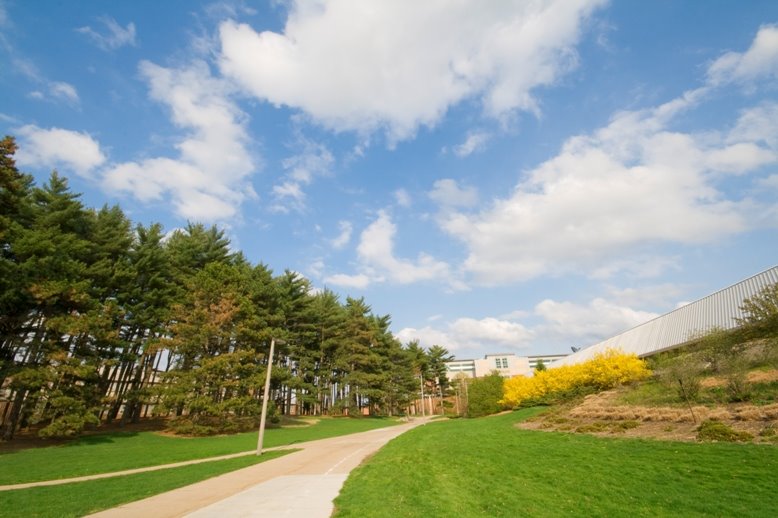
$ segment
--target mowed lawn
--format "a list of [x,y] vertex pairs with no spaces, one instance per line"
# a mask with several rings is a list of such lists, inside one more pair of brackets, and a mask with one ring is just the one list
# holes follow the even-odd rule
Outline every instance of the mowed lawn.
[[0,492],[0,515],[4,518],[62,518],[82,516],[185,486],[203,480],[285,455],[287,451],[266,452],[261,457],[248,456],[182,467],[97,480]]
[[435,422],[410,431],[392,441],[350,476],[336,501],[336,517],[396,517],[465,516],[469,517],[564,516],[610,517],[617,516],[699,516],[778,517],[778,448],[772,445],[704,444],[589,436],[578,434],[520,430],[513,425],[539,410],[530,409],[508,414],[478,419]]
[[[0,485],[66,478],[158,465],[248,451],[256,448],[257,432],[212,437],[188,438],[163,435],[153,432],[123,433],[119,432],[85,437],[60,446],[30,449],[0,454]],[[398,423],[397,419],[383,418],[320,418],[309,426],[283,427],[266,430],[264,444],[266,448],[360,432],[393,425]]]
[[[187,438],[168,436],[150,432],[114,433],[85,437],[60,446],[24,450],[0,455],[0,485],[65,478],[210,457],[256,449],[257,432],[215,437]],[[288,454],[287,452],[267,452],[260,457],[254,455],[144,473],[52,486],[0,491],[0,517],[31,517],[52,518],[81,516],[167,491]],[[264,447],[286,445],[371,430],[398,424],[398,419],[380,418],[322,418],[308,421],[309,426],[293,426],[266,430]]]

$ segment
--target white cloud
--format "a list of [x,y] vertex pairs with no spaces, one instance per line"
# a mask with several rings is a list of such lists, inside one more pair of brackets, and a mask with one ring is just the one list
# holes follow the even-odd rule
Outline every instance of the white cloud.
[[776,158],[775,152],[763,148],[752,142],[734,144],[718,149],[714,149],[708,152],[705,156],[707,163],[707,167],[715,171],[729,172],[737,174],[744,174],[767,164],[775,162]]
[[412,204],[412,200],[410,194],[404,189],[397,189],[394,193],[395,200],[398,206],[405,208],[409,208]]
[[461,158],[469,156],[473,153],[481,151],[485,149],[486,145],[491,138],[491,134],[480,131],[476,131],[468,134],[464,142],[454,147],[453,151],[455,155]]
[[478,349],[493,350],[519,349],[527,347],[533,335],[524,325],[516,322],[488,317],[483,319],[461,318],[444,324],[442,329],[428,326],[419,329],[413,328],[404,328],[397,333],[397,337],[404,343],[417,339],[422,347],[429,347],[436,344],[445,347],[451,351],[474,350]]
[[532,330],[546,340],[578,346],[590,345],[599,341],[609,338],[658,316],[660,314],[650,312],[635,310],[625,306],[619,305],[601,298],[596,298],[584,305],[567,302],[559,302],[549,299],[543,301],[536,305],[535,314],[541,317],[544,321]]
[[78,104],[80,100],[75,87],[65,82],[51,82],[49,85],[49,91],[52,97],[66,101],[72,104]]
[[471,318],[460,318],[451,324],[451,330],[460,340],[469,342],[478,341],[509,347],[517,347],[526,346],[528,340],[533,335],[522,324],[493,318],[486,318],[478,320]]
[[20,74],[30,81],[36,84],[41,89],[33,90],[28,94],[29,97],[37,100],[50,101],[64,101],[72,106],[78,106],[80,101],[78,93],[75,87],[67,82],[59,81],[51,81],[42,74],[32,60],[21,57],[17,51],[10,45],[6,42],[2,40],[2,35],[0,35],[0,44],[5,43],[6,51],[10,54],[12,67]]
[[281,183],[273,187],[273,193],[276,199],[270,209],[276,212],[287,213],[291,210],[303,211],[306,207],[305,203],[306,197],[303,188],[311,184],[316,177],[328,175],[335,160],[332,154],[325,145],[317,143],[298,134],[295,146],[301,150],[296,154],[282,161],[282,166],[286,172]]
[[388,277],[392,281],[404,284],[427,280],[446,278],[449,274],[449,266],[444,262],[438,261],[426,254],[420,253],[416,261],[396,258],[394,254],[394,239],[396,232],[396,227],[385,211],[380,211],[377,219],[362,232],[357,250],[360,259],[366,267]]
[[324,261],[317,259],[309,265],[307,270],[310,275],[315,278],[319,278],[322,276],[325,266]]
[[771,189],[778,190],[778,174],[774,174],[760,180],[759,185]]
[[638,287],[633,287],[623,288],[611,286],[607,291],[607,300],[615,305],[630,307],[653,307],[668,308],[673,307],[676,302],[683,293],[683,288],[677,284],[671,283],[663,283],[652,285],[642,285]]
[[396,337],[403,343],[408,343],[414,340],[418,340],[421,346],[427,348],[433,345],[439,345],[446,348],[452,353],[462,348],[459,342],[447,332],[427,326],[419,329],[415,328],[404,328],[396,333]]
[[733,144],[735,143],[750,142],[764,144],[774,150],[778,150],[778,103],[774,102],[768,102],[759,106],[747,109],[741,113],[736,125],[730,132],[727,138],[727,143]]
[[474,187],[460,187],[456,181],[452,179],[442,179],[434,182],[432,191],[429,192],[429,197],[439,205],[445,208],[452,208],[461,207],[465,208],[475,206],[478,202],[478,190]]
[[447,281],[452,289],[462,289],[456,280],[451,278],[449,265],[425,253],[420,253],[415,261],[396,257],[394,251],[394,240],[397,229],[386,211],[380,210],[376,219],[361,233],[357,250],[360,272],[356,275],[339,274],[328,277],[328,283],[363,288],[370,283],[391,282],[402,284],[409,284],[422,281],[443,280]]
[[741,116],[735,129],[729,135],[681,133],[670,129],[673,117],[703,101],[707,92],[705,88],[691,91],[676,99],[652,109],[617,114],[607,126],[593,133],[567,139],[559,154],[526,173],[511,195],[496,201],[478,214],[452,213],[439,221],[447,232],[463,241],[470,251],[464,266],[480,282],[491,284],[528,279],[548,274],[586,273],[601,277],[607,272],[622,270],[632,261],[629,256],[648,245],[667,243],[704,243],[746,230],[752,222],[749,203],[726,198],[715,186],[715,171],[743,174],[776,162],[776,153],[762,146],[748,127],[748,121],[764,126],[766,118],[752,110]]
[[370,284],[371,280],[367,275],[363,274],[350,275],[344,274],[336,274],[324,278],[325,284],[347,288],[364,289]]
[[604,0],[550,0],[534,2],[490,3],[469,0],[453,3],[441,0],[418,2],[407,0],[377,3],[354,0],[336,0],[325,3],[293,1],[283,33],[257,32],[249,25],[229,21],[220,25],[221,70],[254,96],[270,103],[300,109],[321,124],[336,131],[353,130],[364,133],[385,130],[390,143],[412,137],[421,125],[434,126],[451,106],[466,100],[479,99],[487,116],[503,118],[518,110],[537,112],[539,108],[531,92],[539,86],[550,85],[576,65],[575,47],[585,20]]
[[595,267],[589,276],[595,279],[607,279],[621,273],[637,278],[653,278],[658,277],[669,270],[679,270],[678,259],[671,257],[634,256],[627,259],[616,259],[605,262]]
[[778,79],[778,25],[767,25],[760,28],[750,48],[745,53],[728,52],[711,64],[708,70],[708,81],[713,85],[720,85],[733,82],[738,83],[749,83],[762,79],[773,80]]
[[330,242],[332,246],[336,249],[341,249],[347,245],[350,242],[353,229],[353,227],[351,223],[347,221],[340,221],[338,224],[340,231],[339,235]]
[[211,77],[207,64],[198,61],[187,68],[173,69],[161,67],[149,62],[141,62],[140,72],[149,84],[151,98],[170,108],[172,123],[187,132],[175,146],[178,152],[178,158],[158,157],[114,165],[104,172],[103,184],[108,190],[129,192],[142,201],[162,200],[166,195],[171,197],[176,213],[183,218],[202,221],[224,221],[234,216],[243,200],[256,195],[247,180],[255,168],[254,159],[247,150],[250,140],[245,128],[245,116],[228,98],[225,83]]
[[88,176],[91,171],[105,162],[106,158],[100,148],[99,143],[86,133],[56,128],[44,129],[31,124],[14,130],[20,140],[16,160],[20,166],[56,168],[61,167],[72,171],[82,176]]
[[[470,353],[486,354],[504,350],[519,350],[541,343],[545,348],[554,347],[566,350],[571,346],[589,345],[610,337],[658,316],[658,314],[633,309],[627,306],[600,298],[596,298],[586,304],[578,304],[570,302],[559,302],[548,299],[537,304],[532,312],[518,311],[501,318],[487,317],[479,319],[464,317],[438,325],[419,328],[404,328],[396,334],[403,343],[416,339],[424,346],[439,344],[453,351],[466,351]],[[621,299],[634,298],[634,294],[620,293]]]
[[136,46],[136,29],[134,23],[130,22],[125,28],[118,24],[115,19],[106,16],[99,19],[104,26],[105,32],[99,32],[87,26],[76,29],[77,32],[84,34],[90,38],[97,46],[106,51],[114,50],[126,46]]

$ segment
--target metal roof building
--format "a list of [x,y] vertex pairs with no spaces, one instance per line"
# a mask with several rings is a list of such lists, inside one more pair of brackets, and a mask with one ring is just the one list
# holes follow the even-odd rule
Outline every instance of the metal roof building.
[[554,363],[553,367],[580,363],[589,360],[596,354],[610,348],[619,349],[626,353],[634,353],[641,357],[647,356],[685,344],[701,334],[713,328],[730,329],[738,326],[736,319],[744,317],[741,307],[744,300],[758,294],[765,287],[778,283],[778,265],[747,279],[644,323],[613,337],[583,349]]

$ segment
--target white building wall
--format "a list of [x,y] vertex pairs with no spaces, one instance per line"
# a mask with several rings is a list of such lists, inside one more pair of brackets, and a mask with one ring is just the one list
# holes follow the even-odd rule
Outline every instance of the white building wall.
[[610,348],[619,349],[626,353],[634,353],[641,357],[649,356],[684,344],[715,327],[727,330],[738,326],[736,319],[745,317],[741,309],[744,299],[753,297],[767,286],[778,283],[778,265],[736,284],[654,319],[613,337],[588,347],[553,363],[552,367],[581,363]]

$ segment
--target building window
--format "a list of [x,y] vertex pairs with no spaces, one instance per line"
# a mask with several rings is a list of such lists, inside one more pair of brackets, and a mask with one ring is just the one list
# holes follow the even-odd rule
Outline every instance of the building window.
[[504,368],[508,368],[508,365],[507,358],[502,358],[502,367]]
[[496,368],[501,368],[501,360],[500,358],[496,358],[495,360]]

